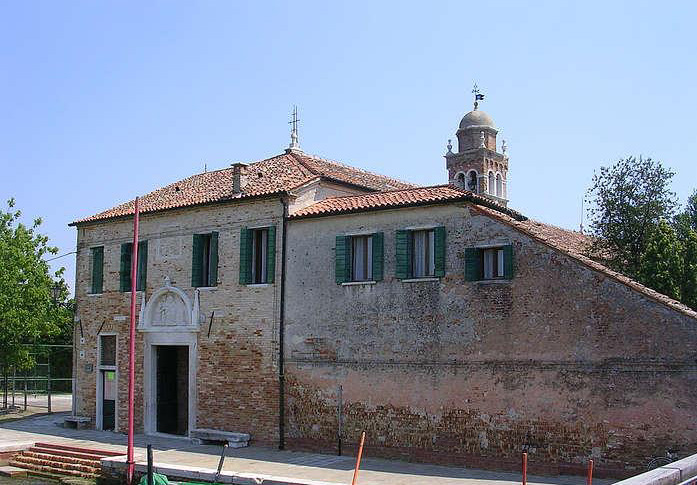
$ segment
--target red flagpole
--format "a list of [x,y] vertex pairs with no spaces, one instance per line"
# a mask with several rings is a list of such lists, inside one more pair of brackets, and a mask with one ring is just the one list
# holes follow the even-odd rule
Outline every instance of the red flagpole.
[[134,460],[134,401],[135,367],[135,325],[138,257],[139,204],[139,200],[137,196],[135,200],[134,221],[134,231],[131,262],[131,291],[130,312],[129,357],[129,377],[128,400],[128,434],[127,457],[127,484],[132,485],[135,465]]

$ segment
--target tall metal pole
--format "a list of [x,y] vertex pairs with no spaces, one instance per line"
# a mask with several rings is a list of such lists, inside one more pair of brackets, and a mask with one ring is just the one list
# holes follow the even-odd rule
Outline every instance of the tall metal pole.
[[130,313],[129,355],[128,420],[127,470],[127,484],[132,485],[135,465],[134,460],[134,395],[135,373],[135,313],[136,303],[138,256],[138,238],[139,216],[139,200],[136,196],[135,202],[134,217],[134,230],[131,263],[131,290]]

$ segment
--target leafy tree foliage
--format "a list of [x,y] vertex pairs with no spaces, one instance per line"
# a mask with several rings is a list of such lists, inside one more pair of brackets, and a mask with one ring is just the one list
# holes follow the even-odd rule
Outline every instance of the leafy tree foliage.
[[611,268],[635,279],[645,285],[697,309],[697,191],[690,197],[684,210],[674,216],[678,206],[675,195],[670,189],[670,182],[674,173],[659,162],[649,159],[627,157],[608,167],[604,167],[594,175],[593,184],[587,194],[587,199],[591,204],[588,211],[594,242],[589,252],[591,256],[601,260]]
[[681,290],[680,285],[682,273],[682,246],[674,228],[665,221],[661,221],[648,235],[645,250],[641,257],[637,279],[647,286],[656,290],[674,299],[679,300],[681,296]]
[[638,278],[643,256],[646,252],[651,233],[661,220],[670,220],[676,205],[676,196],[670,189],[670,182],[674,173],[658,162],[648,158],[627,157],[610,166],[601,168],[599,173],[594,174],[592,187],[588,190],[587,199],[590,203],[588,213],[592,232],[596,236],[592,252],[603,256],[608,266],[633,278]]
[[[71,313],[69,308],[64,304],[68,296],[68,290],[62,277],[63,268],[52,274],[48,265],[44,260],[44,256],[56,253],[58,249],[49,245],[48,237],[37,232],[42,220],[37,218],[30,227],[18,221],[22,213],[14,208],[15,203],[12,198],[8,203],[8,211],[0,210],[0,368],[6,370],[10,367],[21,369],[33,366],[33,359],[26,344],[37,343],[60,333],[61,329],[70,325]],[[61,288],[59,297],[55,302],[52,289],[56,284]]]

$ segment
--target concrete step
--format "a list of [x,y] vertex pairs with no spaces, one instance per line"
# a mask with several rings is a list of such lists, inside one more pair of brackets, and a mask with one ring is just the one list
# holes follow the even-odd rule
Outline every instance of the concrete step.
[[52,478],[68,476],[87,478],[95,478],[99,477],[99,473],[74,470],[64,469],[48,465],[42,465],[26,463],[20,463],[14,459],[10,461],[10,465],[26,469],[29,474]]
[[0,466],[0,476],[11,477],[23,477],[27,476],[27,470],[22,468],[8,465],[6,466]]
[[99,459],[89,459],[66,456],[27,450],[22,453],[22,456],[49,461],[57,461],[65,463],[69,463],[95,467],[100,467],[101,465]]
[[55,449],[61,451],[67,451],[83,453],[87,454],[98,455],[102,457],[115,456],[121,456],[127,454],[124,452],[120,452],[109,450],[102,450],[80,447],[69,446],[60,444],[37,442],[34,446],[49,449]]
[[10,462],[11,465],[31,469],[46,467],[50,467],[54,469],[69,472],[74,472],[92,474],[99,474],[101,470],[101,467],[90,466],[78,464],[62,462],[58,461],[41,459],[20,455],[13,458]]
[[59,456],[71,457],[75,458],[98,461],[105,457],[99,454],[84,453],[75,451],[63,451],[53,448],[45,448],[38,446],[29,447],[29,451],[33,452]]

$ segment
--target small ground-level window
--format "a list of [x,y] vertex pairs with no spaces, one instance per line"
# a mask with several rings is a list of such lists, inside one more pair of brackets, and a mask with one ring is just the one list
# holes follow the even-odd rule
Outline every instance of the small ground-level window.
[[112,366],[116,365],[116,335],[100,335],[100,360],[99,365],[108,366]]

